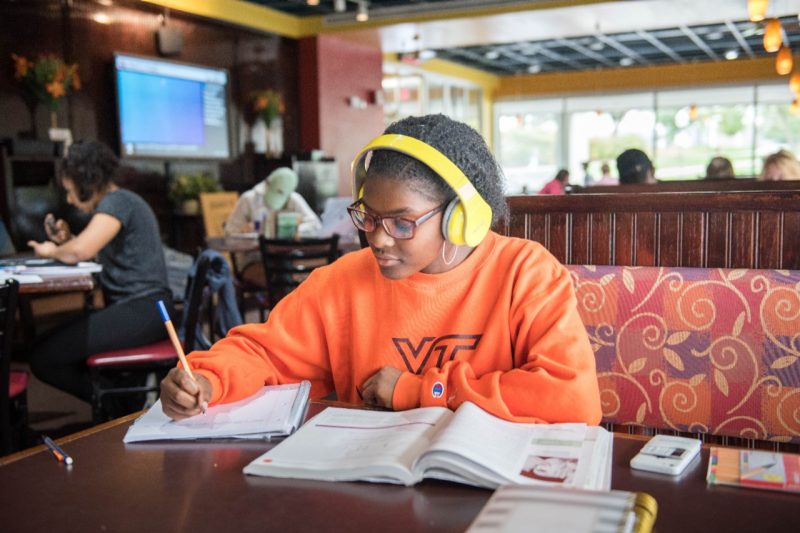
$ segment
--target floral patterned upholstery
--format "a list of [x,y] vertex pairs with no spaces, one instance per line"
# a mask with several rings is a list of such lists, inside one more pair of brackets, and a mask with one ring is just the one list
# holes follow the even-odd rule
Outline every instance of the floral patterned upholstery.
[[666,267],[585,266],[568,265],[576,287],[579,309],[595,352],[605,422],[643,426],[658,429],[766,440],[778,443],[800,443],[800,271],[710,269]]

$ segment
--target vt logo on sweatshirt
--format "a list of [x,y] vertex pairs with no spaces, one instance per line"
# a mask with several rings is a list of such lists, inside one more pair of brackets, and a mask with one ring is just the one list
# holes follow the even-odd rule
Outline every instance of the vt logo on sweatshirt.
[[[424,337],[415,345],[410,338],[393,338],[392,340],[398,352],[402,358],[409,372],[420,374],[427,366],[440,367],[446,362],[454,359],[461,350],[475,350],[482,336],[478,334],[452,334],[439,337]],[[435,364],[427,365],[432,354],[436,356]]]

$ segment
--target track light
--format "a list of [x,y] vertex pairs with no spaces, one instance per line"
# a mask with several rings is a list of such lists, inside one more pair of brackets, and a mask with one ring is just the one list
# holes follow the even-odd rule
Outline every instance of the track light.
[[356,20],[359,22],[366,22],[369,18],[368,9],[368,5],[366,1],[359,1],[356,16]]
[[772,18],[767,22],[764,35],[763,42],[765,50],[771,53],[779,50],[783,42],[782,35],[782,29],[780,21],[776,18]]
[[768,0],[748,0],[747,5],[749,16],[749,20],[753,22],[758,22],[764,20],[768,5]]
[[776,70],[779,75],[787,75],[792,71],[793,65],[793,58],[791,48],[787,46],[781,46],[776,58]]

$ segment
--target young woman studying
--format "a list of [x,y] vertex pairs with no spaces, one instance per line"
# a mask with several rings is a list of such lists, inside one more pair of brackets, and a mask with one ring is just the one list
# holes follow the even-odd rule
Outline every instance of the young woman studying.
[[105,351],[146,344],[166,338],[166,331],[156,309],[156,303],[160,298],[171,304],[171,293],[168,287],[166,269],[158,224],[152,209],[140,196],[117,186],[112,179],[119,164],[117,158],[106,145],[93,141],[81,141],[71,145],[60,180],[66,192],[68,203],[91,215],[88,225],[75,237],[64,220],[55,220],[51,213],[46,216],[45,227],[50,242],[28,242],[38,256],[52,258],[71,264],[96,259],[103,267],[100,277],[105,307],[59,329],[35,346],[30,362],[33,373],[41,380],[86,401],[91,401],[91,383],[85,361],[88,356]]
[[252,394],[265,384],[287,383],[307,379],[312,382],[312,398],[334,393],[344,402],[373,404],[399,410],[435,405],[455,408],[468,400],[497,416],[514,421],[599,423],[601,412],[593,352],[578,313],[571,279],[565,268],[538,243],[498,235],[488,228],[507,213],[500,169],[480,135],[470,127],[440,115],[403,119],[365,147],[354,162],[354,202],[349,210],[355,226],[366,232],[369,248],[343,256],[335,264],[317,270],[273,309],[266,323],[240,326],[206,352],[193,352],[188,358],[197,382],[177,367],[162,381],[161,398],[166,415],[178,419],[198,414],[206,404],[235,401]]

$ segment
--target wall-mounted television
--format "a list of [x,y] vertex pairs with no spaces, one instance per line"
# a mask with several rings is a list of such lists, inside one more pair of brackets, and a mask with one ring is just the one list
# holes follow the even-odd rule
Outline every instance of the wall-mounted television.
[[215,68],[118,53],[114,60],[114,72],[116,81],[120,150],[122,157],[170,159],[226,159],[230,157],[228,94],[229,75],[225,69]]

